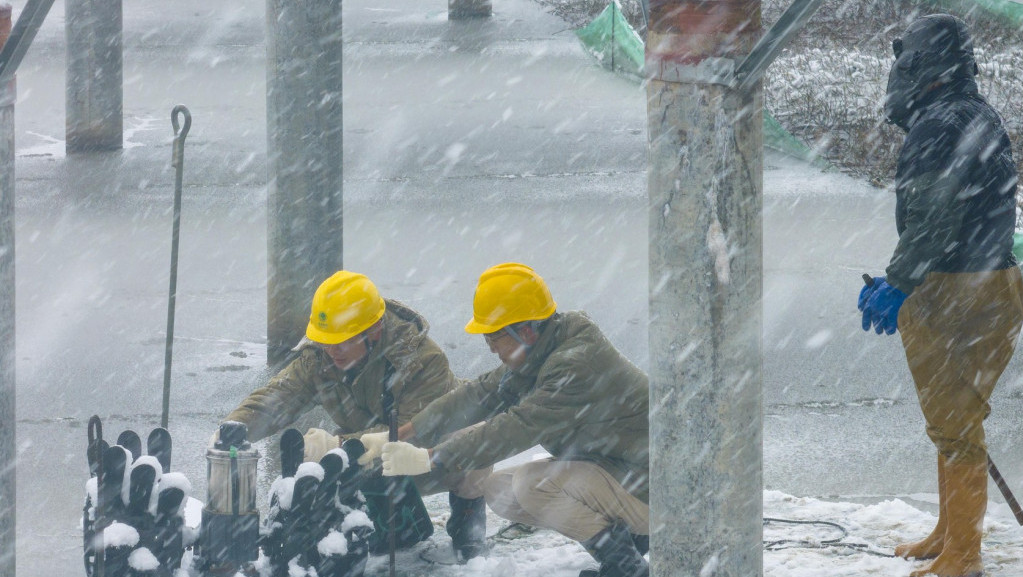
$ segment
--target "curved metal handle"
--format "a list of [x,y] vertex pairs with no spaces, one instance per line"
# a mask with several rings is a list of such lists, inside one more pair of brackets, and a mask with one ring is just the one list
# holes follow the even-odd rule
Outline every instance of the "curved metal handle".
[[[179,104],[172,109],[171,116],[172,125],[175,136],[175,139],[184,139],[189,131],[191,123],[191,116],[189,110],[183,105]],[[184,123],[183,128],[180,128],[178,117],[180,115],[184,116]]]
[[[190,128],[191,122],[191,116],[189,110],[183,105],[178,104],[172,109],[171,116],[172,125],[175,135],[172,146],[172,166],[178,169],[178,179],[180,180],[184,148],[184,142]],[[179,115],[183,116],[184,120],[183,127],[179,121]]]

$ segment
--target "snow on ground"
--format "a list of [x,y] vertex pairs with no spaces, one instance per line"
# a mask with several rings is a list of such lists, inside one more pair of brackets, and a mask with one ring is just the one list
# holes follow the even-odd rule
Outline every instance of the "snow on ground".
[[[784,543],[764,552],[764,577],[839,577],[868,576],[905,577],[920,564],[872,553],[889,554],[896,543],[923,537],[934,525],[936,517],[899,499],[864,504],[793,496],[776,491],[764,491],[764,517],[800,521],[824,521],[840,525],[847,533],[840,542],[849,545],[814,548],[806,545]],[[512,540],[496,539],[494,534],[509,523],[488,511],[488,533],[491,537],[491,552],[485,559],[476,559],[463,566],[428,563],[422,557],[442,557],[451,544],[443,528],[449,512],[444,494],[425,498],[435,524],[435,535],[427,542],[397,555],[397,576],[406,577],[577,577],[579,570],[596,565],[579,544],[551,531],[539,530],[531,535]],[[1016,577],[1023,574],[1023,531],[1004,504],[990,503],[985,523],[984,544],[985,576],[990,577]],[[765,542],[800,541],[810,545],[842,537],[841,529],[826,525],[798,525],[770,522],[763,527]],[[381,577],[388,574],[388,558],[371,557],[366,570],[366,577]],[[912,501],[936,501],[936,495],[913,495]]]

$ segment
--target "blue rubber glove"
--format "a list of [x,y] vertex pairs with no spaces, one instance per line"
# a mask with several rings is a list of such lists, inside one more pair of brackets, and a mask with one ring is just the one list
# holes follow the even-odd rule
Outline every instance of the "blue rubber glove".
[[861,289],[858,300],[858,310],[863,311],[867,301],[870,297],[886,279],[886,277],[872,277],[872,284],[866,285]]
[[864,331],[869,331],[872,325],[877,334],[884,332],[890,335],[895,333],[898,329],[897,322],[898,312],[908,295],[884,281],[882,281],[868,298],[863,310],[862,327]]

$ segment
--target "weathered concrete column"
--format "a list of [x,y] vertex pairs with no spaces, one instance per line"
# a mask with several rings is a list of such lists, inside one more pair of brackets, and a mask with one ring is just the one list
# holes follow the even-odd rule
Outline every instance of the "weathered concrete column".
[[448,16],[449,20],[455,20],[475,18],[486,18],[492,15],[492,0],[448,0]]
[[726,87],[731,67],[751,50],[760,32],[760,0],[651,0],[646,59],[650,153],[648,170],[649,232],[651,451],[652,576],[750,577],[762,574],[762,120],[760,87],[743,95]]
[[122,0],[66,0],[65,29],[67,50],[66,65],[66,153],[118,150],[123,146],[123,75]]
[[343,119],[342,96],[342,33],[341,0],[309,0],[301,2],[267,0],[268,245],[268,364],[278,366],[301,338],[308,322],[311,299],[318,284],[343,267],[342,190],[343,165],[342,150]]
[[[15,221],[14,215],[15,179],[15,112],[16,88],[14,79],[4,85],[0,85],[0,575],[15,575],[16,477],[15,354]],[[12,6],[8,4],[0,4],[0,49],[4,45],[11,31]]]

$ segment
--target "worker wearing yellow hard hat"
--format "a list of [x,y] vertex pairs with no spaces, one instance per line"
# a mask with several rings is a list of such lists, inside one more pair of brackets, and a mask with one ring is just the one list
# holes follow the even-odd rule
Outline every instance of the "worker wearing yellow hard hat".
[[[445,353],[428,335],[429,325],[419,313],[397,301],[381,297],[376,286],[365,275],[343,270],[335,273],[320,284],[313,295],[306,337],[296,348],[298,356],[265,385],[251,393],[225,420],[244,423],[248,428],[250,440],[258,440],[283,429],[319,404],[334,422],[335,430],[312,428],[304,435],[305,460],[316,461],[347,439],[359,439],[370,452],[379,450],[388,438],[386,417],[392,409],[396,410],[398,424],[404,424],[431,402],[454,389],[460,383],[451,371]],[[423,496],[448,490],[452,503],[476,504],[483,511],[482,482],[491,470],[485,470],[423,476],[415,479],[417,487]],[[482,550],[485,535],[472,533],[477,552]],[[457,524],[448,530],[460,536],[470,534]],[[365,458],[359,462],[369,466],[372,458]]]
[[[648,472],[649,464],[648,377],[613,346],[594,323],[582,312],[559,312],[544,279],[531,267],[517,263],[504,263],[489,268],[480,275],[473,300],[472,317],[464,330],[483,336],[488,347],[501,361],[501,366],[434,401],[399,429],[399,442],[385,444],[380,451],[385,475],[413,475],[439,471],[455,472],[482,469],[540,444],[551,456],[492,473],[485,481],[485,501],[496,513],[515,522],[550,528],[582,543],[600,564],[600,569],[583,571],[584,575],[643,577],[650,572],[644,556],[649,540]],[[471,426],[466,433],[449,439],[450,431]]]

